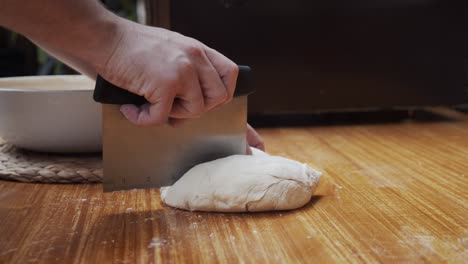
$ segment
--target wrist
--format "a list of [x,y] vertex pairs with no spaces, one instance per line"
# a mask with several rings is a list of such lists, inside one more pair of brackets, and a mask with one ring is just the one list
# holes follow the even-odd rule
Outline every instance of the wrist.
[[93,67],[98,72],[102,71],[113,52],[118,44],[124,33],[123,26],[124,22],[123,19],[107,11],[109,13],[81,24],[77,30],[77,36],[69,38],[72,42],[74,39],[76,44],[65,45],[72,48],[69,52],[73,54]]

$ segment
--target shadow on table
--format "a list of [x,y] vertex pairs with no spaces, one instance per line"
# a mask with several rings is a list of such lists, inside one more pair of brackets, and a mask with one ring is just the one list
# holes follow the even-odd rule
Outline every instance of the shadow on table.
[[313,196],[311,200],[304,206],[295,210],[281,211],[254,212],[238,213],[208,212],[200,212],[196,211],[192,212],[163,205],[161,209],[150,210],[146,211],[138,211],[128,210],[123,213],[118,213],[103,215],[95,222],[94,229],[95,236],[107,237],[116,239],[136,232],[145,230],[149,232],[157,231],[161,234],[179,233],[182,231],[188,231],[197,229],[209,224],[226,224],[240,221],[241,222],[247,219],[252,220],[263,220],[267,219],[274,220],[290,215],[296,215],[305,211],[311,210],[323,196]]

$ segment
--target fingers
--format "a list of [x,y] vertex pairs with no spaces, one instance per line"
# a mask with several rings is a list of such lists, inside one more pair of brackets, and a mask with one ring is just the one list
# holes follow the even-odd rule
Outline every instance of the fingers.
[[[122,63],[109,70],[110,73],[103,75],[111,75],[113,80],[118,86],[145,97],[149,103],[140,107],[129,105],[121,105],[121,111],[129,121],[137,125],[157,125],[166,123],[170,120],[177,120],[169,122],[175,124],[180,123],[182,119],[196,118],[204,113],[230,101],[233,96],[239,69],[236,64],[218,52],[193,39],[169,31],[159,32],[154,31],[156,36],[164,35],[166,37],[156,41],[152,38],[148,38],[144,47],[139,47],[139,45],[129,46],[129,55],[121,54],[117,61]],[[137,35],[147,38],[147,34],[154,29],[145,29],[144,33]],[[125,59],[131,55],[131,64]]]
[[167,87],[166,89],[174,90],[178,90],[172,106],[172,109],[170,113],[170,117],[179,119],[186,118],[192,118],[200,116],[204,112],[206,111],[205,106],[205,102],[203,94],[200,85],[198,77],[197,72],[194,65],[189,62],[185,62],[185,64],[180,66],[179,78],[179,82],[181,87],[177,87],[177,85],[172,85],[172,87]]
[[[208,111],[214,108],[219,105],[221,105],[230,100],[228,90],[225,86],[217,70],[213,64],[208,57],[207,54],[206,46],[201,43],[195,42],[197,43],[196,47],[189,48],[189,54],[194,62],[195,63],[201,88],[203,93],[204,99],[204,110]],[[233,63],[225,57],[226,63]]]
[[[231,61],[222,55],[200,43],[197,41],[193,41],[183,49],[188,59],[182,62],[178,68],[180,79],[182,79],[182,89],[176,94],[177,98],[174,102],[170,117],[179,119],[196,117],[210,110],[231,100],[233,95],[238,72],[238,67]],[[225,79],[228,80],[229,86],[225,84],[216,67],[216,64],[226,76]],[[209,53],[213,61],[210,60],[207,53]]]
[[155,125],[159,125],[167,123],[169,114],[171,110],[172,106],[172,99],[168,99],[164,100],[160,100],[152,104],[145,104],[139,107],[132,105],[121,105],[120,110],[129,121],[136,125],[142,126]]
[[215,50],[205,46],[205,53],[211,63],[217,72],[223,83],[228,93],[228,102],[232,99],[235,90],[237,78],[238,77],[239,69],[237,65],[233,62],[220,53]]
[[248,145],[252,146],[263,151],[265,151],[265,147],[264,142],[261,136],[248,124],[247,125],[247,139]]
[[204,58],[204,63],[200,63],[198,69],[200,84],[203,93],[205,105],[205,111],[209,111],[219,105],[223,104],[229,100],[228,91],[225,87],[218,73],[214,67],[209,62],[208,58]]

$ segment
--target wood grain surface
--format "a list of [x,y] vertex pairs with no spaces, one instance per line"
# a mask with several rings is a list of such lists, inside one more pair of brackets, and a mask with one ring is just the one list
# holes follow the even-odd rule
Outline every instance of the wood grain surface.
[[306,162],[324,172],[325,178],[320,194],[302,209],[286,212],[235,214],[188,212],[167,207],[161,204],[157,190],[144,190],[103,194],[100,184],[59,185],[0,182],[0,263],[288,263],[359,263],[363,262],[400,263],[468,263],[468,116],[441,108],[436,112],[446,117],[437,121],[358,125],[344,125],[262,129],[258,131],[265,137],[268,152]]

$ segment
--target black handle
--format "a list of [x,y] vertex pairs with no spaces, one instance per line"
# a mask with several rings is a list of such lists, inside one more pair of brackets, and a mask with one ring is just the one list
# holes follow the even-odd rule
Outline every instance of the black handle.
[[[107,104],[120,104],[118,105],[127,104],[142,105],[148,101],[143,97],[120,88],[114,85],[98,75],[97,78],[93,97],[96,102]],[[252,77],[251,68],[247,66],[239,66],[239,75],[238,75],[236,87],[234,95],[235,97],[240,96],[247,95],[254,92],[252,81]]]

